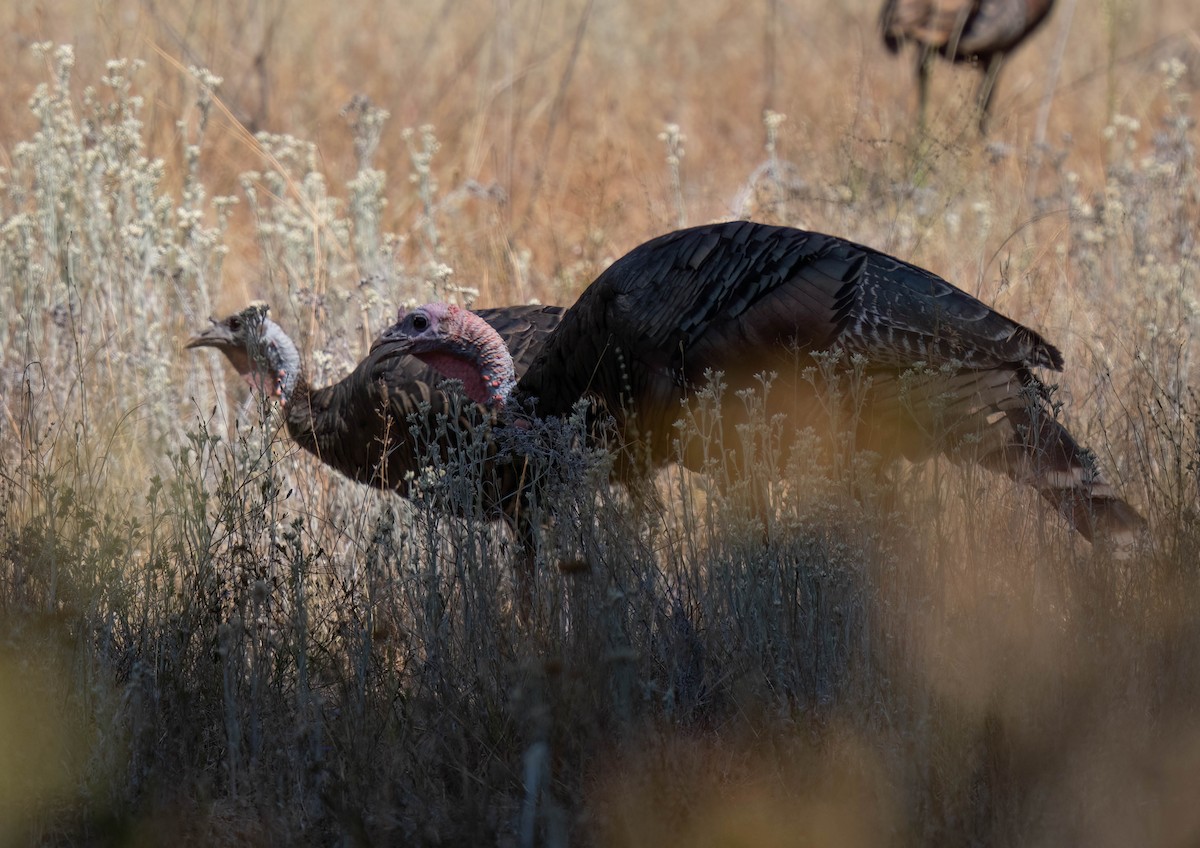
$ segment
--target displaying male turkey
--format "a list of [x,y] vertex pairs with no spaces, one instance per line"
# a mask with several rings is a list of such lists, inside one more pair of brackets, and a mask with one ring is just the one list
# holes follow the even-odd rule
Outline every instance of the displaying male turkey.
[[[438,432],[436,418],[452,409],[450,399],[441,387],[446,378],[436,369],[397,352],[395,345],[377,344],[349,375],[334,384],[320,388],[309,387],[296,345],[271,318],[264,304],[256,304],[221,320],[211,319],[211,326],[187,342],[187,348],[213,347],[220,351],[253,386],[280,400],[289,436],[300,446],[354,481],[409,494],[409,485],[425,464],[430,446],[413,439],[411,421],[427,403],[424,432]],[[478,311],[479,315],[506,343],[517,373],[522,373],[548,334],[557,326],[565,310],[554,306],[511,306]]]
[[1038,28],[1048,14],[1055,0],[885,0],[880,15],[880,26],[885,44],[894,54],[910,41],[917,46],[916,67],[920,127],[924,129],[930,71],[933,57],[939,55],[953,62],[977,62],[982,74],[975,98],[980,132],[986,134],[989,109],[999,73],[1007,55]]
[[377,349],[409,354],[457,376],[475,375],[463,383],[476,401],[497,410],[532,408],[538,416],[565,416],[581,397],[607,412],[641,467],[624,466],[628,476],[677,459],[697,470],[704,465],[704,447],[697,437],[679,447],[680,432],[674,425],[711,370],[724,371],[726,432],[744,415],[733,390],[757,386],[756,373],[778,371],[767,414],[783,413],[796,428],[829,420],[827,402],[810,370],[813,352],[829,351],[843,363],[858,356],[866,392],[853,398],[845,420],[856,420],[856,446],[917,461],[941,451],[958,461],[972,460],[1034,488],[1089,540],[1102,534],[1124,544],[1137,534],[1144,521],[1099,474],[1092,458],[1054,418],[1034,368],[1062,369],[1062,354],[1034,331],[1009,319],[932,273],[869,248],[827,235],[741,221],[675,231],[639,246],[607,268],[562,318],[522,377],[517,374],[501,340],[476,315],[453,306],[433,304],[405,313],[380,336]]

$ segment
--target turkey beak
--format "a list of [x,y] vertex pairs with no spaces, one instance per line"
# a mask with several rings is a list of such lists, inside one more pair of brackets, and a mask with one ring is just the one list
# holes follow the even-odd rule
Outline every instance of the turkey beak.
[[232,346],[234,342],[232,335],[228,327],[215,319],[210,318],[211,326],[188,340],[184,349],[191,349],[201,347],[215,347],[222,348]]
[[377,349],[388,348],[386,358],[407,355],[411,348],[412,340],[400,333],[398,325],[392,325],[386,329],[372,342],[370,350],[373,354]]

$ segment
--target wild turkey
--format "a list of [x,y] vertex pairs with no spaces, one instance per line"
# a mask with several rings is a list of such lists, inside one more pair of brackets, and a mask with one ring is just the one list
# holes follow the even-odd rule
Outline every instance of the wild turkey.
[[917,64],[919,126],[924,130],[930,68],[935,53],[953,62],[978,62],[982,75],[976,95],[979,132],[986,135],[989,109],[999,72],[1007,54],[1038,28],[1048,15],[1054,0],[885,0],[880,16],[880,25],[885,45],[895,54],[908,42],[917,44]]
[[[439,386],[446,381],[440,372],[409,357],[397,354],[394,345],[377,344],[350,374],[335,384],[311,389],[305,377],[296,345],[269,316],[266,305],[256,304],[221,320],[211,319],[211,326],[187,342],[187,348],[213,347],[222,352],[239,373],[260,390],[281,400],[288,432],[296,443],[352,480],[407,494],[414,474],[422,469],[429,447],[413,440],[410,421],[424,403],[428,404],[429,432],[436,431],[435,418],[451,409],[449,398]],[[507,342],[517,373],[522,373],[548,334],[557,326],[565,310],[554,306],[510,306],[477,312]]]
[[[803,372],[813,351],[860,360],[866,393],[856,399],[857,446],[918,461],[940,450],[958,461],[972,460],[1033,487],[1088,539],[1103,535],[1125,544],[1138,534],[1144,521],[1099,474],[1093,459],[1052,416],[1043,386],[1032,368],[1062,369],[1062,354],[1034,331],[1012,321],[934,274],[869,248],[827,235],[741,221],[675,231],[639,246],[609,267],[566,313],[518,382],[501,341],[468,311],[436,303],[401,315],[377,342],[458,374],[475,372],[464,384],[478,404],[520,410],[529,404],[538,416],[565,416],[582,397],[606,412],[644,465],[624,468],[627,476],[676,459],[699,470],[705,457],[698,439],[680,446],[675,422],[711,369],[723,371],[730,391],[754,385],[757,372],[777,371],[768,414],[783,413],[798,427],[824,416],[817,382]],[[745,405],[734,399],[722,412],[737,421]]]

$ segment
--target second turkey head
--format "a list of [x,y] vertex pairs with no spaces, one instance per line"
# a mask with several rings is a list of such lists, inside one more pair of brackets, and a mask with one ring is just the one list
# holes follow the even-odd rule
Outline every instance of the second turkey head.
[[396,354],[407,354],[419,359],[445,376],[461,382],[467,395],[476,402],[491,409],[502,409],[516,385],[515,367],[507,346],[497,332],[484,320],[470,311],[451,304],[431,303],[409,311],[400,310],[395,323],[381,334],[375,345],[392,344]]
[[288,401],[299,377],[300,369],[300,357],[294,344],[281,328],[268,317],[269,308],[265,303],[257,302],[248,307],[223,319],[210,318],[211,326],[187,342],[186,348],[213,347],[223,353],[236,370],[254,387],[269,396],[278,397],[284,404]]

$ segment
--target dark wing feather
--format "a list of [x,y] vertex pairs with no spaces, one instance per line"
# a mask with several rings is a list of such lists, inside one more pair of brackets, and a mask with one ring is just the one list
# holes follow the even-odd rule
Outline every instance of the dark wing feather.
[[476,314],[484,318],[504,339],[512,355],[518,376],[523,375],[541,348],[547,336],[557,328],[567,310],[565,307],[536,305],[517,305],[476,310]]
[[695,387],[708,369],[752,373],[777,366],[782,352],[839,349],[863,355],[874,369],[903,369],[921,361],[935,367],[954,360],[971,369],[1061,367],[1061,354],[1044,339],[935,275],[877,251],[835,237],[786,228],[735,222],[683,230],[648,242],[616,262],[593,283],[566,316],[520,384],[522,391],[537,397],[544,414],[563,414],[578,397],[591,393],[614,409],[626,398],[645,411],[640,394],[661,395],[664,381],[678,388]]
[[905,368],[918,358],[936,366],[954,359],[971,368],[991,368],[1006,365],[1035,366],[1061,370],[1063,358],[1057,349],[1032,330],[1008,318],[934,274],[894,258],[846,242],[832,249],[837,252],[864,252],[855,277],[855,305],[847,310],[841,341],[844,347],[880,364]]

